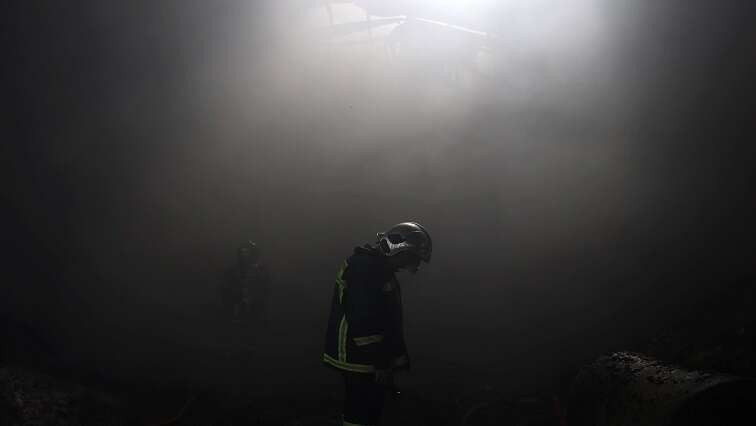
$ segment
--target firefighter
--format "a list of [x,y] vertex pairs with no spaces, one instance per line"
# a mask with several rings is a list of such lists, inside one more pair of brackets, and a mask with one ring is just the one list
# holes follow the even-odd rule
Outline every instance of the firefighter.
[[432,246],[430,235],[423,226],[415,222],[403,222],[377,235],[378,240],[374,245],[368,244],[355,248],[353,253],[338,269],[327,332],[323,363],[343,373],[345,387],[343,425],[377,425],[380,419],[386,391],[393,388],[393,371],[409,369],[410,364],[403,336],[401,293],[395,273],[402,269],[416,274],[422,262],[430,262]]
[[249,241],[237,248],[237,263],[225,272],[221,289],[221,294],[225,308],[230,315],[233,322],[242,322],[249,319],[253,316],[262,316],[264,305],[268,295],[269,285],[269,276],[267,268],[260,260],[259,248],[255,242]]

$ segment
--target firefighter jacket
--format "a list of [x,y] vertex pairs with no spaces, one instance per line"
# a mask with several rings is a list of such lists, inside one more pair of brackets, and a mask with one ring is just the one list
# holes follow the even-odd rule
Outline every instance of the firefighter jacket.
[[361,373],[371,373],[378,369],[409,369],[409,361],[403,335],[401,297],[399,285],[392,268],[384,257],[376,248],[367,245],[355,248],[353,255],[343,262],[337,273],[323,357],[323,363],[340,370]]

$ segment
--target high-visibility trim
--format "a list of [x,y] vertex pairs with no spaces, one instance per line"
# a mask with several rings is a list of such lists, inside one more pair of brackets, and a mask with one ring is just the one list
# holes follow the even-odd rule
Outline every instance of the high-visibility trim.
[[336,283],[338,287],[339,293],[339,303],[342,304],[344,290],[346,287],[346,283],[343,279],[343,274],[346,269],[349,265],[345,259],[337,272],[336,279]]
[[346,320],[346,316],[343,315],[339,325],[338,348],[338,358],[340,362],[346,362],[346,354],[347,338],[348,324]]
[[380,342],[383,340],[384,336],[379,334],[374,334],[376,335],[372,335],[361,337],[357,337],[353,338],[357,346],[363,346],[368,345],[374,343]]
[[359,364],[354,364],[340,361],[330,356],[325,352],[323,355],[323,361],[328,364],[339,369],[347,371],[362,373],[371,373],[375,372],[375,368],[371,365]]

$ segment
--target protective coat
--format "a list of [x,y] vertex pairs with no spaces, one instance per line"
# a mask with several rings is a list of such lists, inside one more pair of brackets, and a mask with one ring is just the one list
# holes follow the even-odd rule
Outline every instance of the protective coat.
[[372,373],[377,369],[409,369],[409,360],[403,335],[401,295],[399,285],[392,267],[378,250],[371,246],[355,247],[353,255],[343,262],[337,273],[323,357],[323,363],[340,370],[358,373]]

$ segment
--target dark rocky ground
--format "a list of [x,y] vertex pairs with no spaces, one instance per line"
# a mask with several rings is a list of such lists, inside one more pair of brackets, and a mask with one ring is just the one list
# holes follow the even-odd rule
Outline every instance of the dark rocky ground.
[[[0,371],[0,425],[249,425],[300,426],[337,424],[342,389],[337,376],[314,362],[292,368],[277,382],[271,382],[269,372],[249,367],[276,360],[286,366],[287,359],[278,359],[275,354],[255,352],[256,345],[283,345],[287,342],[274,334],[254,340],[239,340],[220,351],[199,345],[156,352],[157,362],[117,373],[70,361],[62,361],[47,339],[33,327],[6,317],[2,319],[2,344]],[[493,373],[485,386],[485,372],[475,372],[482,380],[465,382],[465,371],[456,371],[460,375],[431,383],[409,379],[402,384],[402,396],[387,401],[385,425],[432,425],[436,426],[521,424],[526,425],[560,425],[557,412],[568,413],[565,403],[570,383],[579,365],[565,367],[561,377],[514,388],[500,385]],[[635,342],[629,342],[626,348],[691,369],[721,372],[756,378],[756,323],[752,280],[742,280],[714,298],[704,300],[679,315],[679,322],[661,325],[655,336]],[[187,377],[181,377],[191,366],[195,371]],[[135,336],[126,334],[122,338],[126,343]],[[168,347],[166,341],[148,343]],[[228,336],[218,336],[223,340],[234,341]]]

